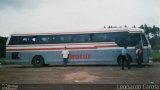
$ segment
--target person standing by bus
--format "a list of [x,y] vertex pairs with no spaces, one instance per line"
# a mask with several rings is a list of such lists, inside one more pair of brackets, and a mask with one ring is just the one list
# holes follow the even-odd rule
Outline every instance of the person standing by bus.
[[136,58],[138,65],[138,67],[142,67],[143,57],[143,53],[142,46],[141,46],[137,48],[136,51]]
[[64,67],[67,67],[68,60],[69,52],[67,49],[66,45],[64,48],[64,50],[62,50],[63,59]]
[[122,56],[122,70],[124,70],[124,63],[126,62],[128,69],[130,69],[130,61],[127,57],[127,47],[125,46],[122,50],[121,54]]

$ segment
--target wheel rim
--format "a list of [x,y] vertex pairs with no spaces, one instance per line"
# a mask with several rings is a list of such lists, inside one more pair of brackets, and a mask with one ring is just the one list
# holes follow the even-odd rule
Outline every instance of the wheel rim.
[[40,64],[40,60],[38,60],[40,59],[36,60],[36,64]]
[[41,65],[42,58],[41,57],[37,57],[35,61],[36,66],[37,65]]

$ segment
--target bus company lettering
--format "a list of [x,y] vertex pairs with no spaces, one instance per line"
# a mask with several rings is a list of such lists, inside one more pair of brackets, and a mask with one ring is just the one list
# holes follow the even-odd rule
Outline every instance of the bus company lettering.
[[77,54],[79,55],[75,54],[69,54],[69,59],[90,59],[91,57],[91,55],[89,54]]

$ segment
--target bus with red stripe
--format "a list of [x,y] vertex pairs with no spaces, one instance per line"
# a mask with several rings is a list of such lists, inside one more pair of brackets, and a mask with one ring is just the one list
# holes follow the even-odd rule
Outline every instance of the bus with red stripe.
[[137,45],[141,45],[143,48],[143,62],[148,63],[151,59],[152,61],[151,52],[151,46],[147,38],[146,37],[143,29],[135,28],[108,28],[110,29],[105,29],[93,31],[74,32],[56,33],[44,33],[16,34],[18,33],[11,34],[7,41],[6,48],[6,60],[11,63],[20,64],[32,64],[35,66],[43,66],[46,64],[59,65],[63,65],[63,61],[61,52],[63,51],[66,46],[70,53],[69,56],[69,60],[68,64],[71,65],[96,65],[100,64],[104,65],[109,64],[119,64],[121,63],[121,59],[119,58],[121,53],[121,49],[125,46],[127,46],[129,59],[130,58],[132,61],[132,63],[136,63],[136,55],[135,51]]

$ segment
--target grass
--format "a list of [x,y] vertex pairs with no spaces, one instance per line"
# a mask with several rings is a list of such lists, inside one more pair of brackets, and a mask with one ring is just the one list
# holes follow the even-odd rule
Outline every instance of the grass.
[[4,58],[0,58],[0,63],[3,64],[8,64],[5,60]]
[[160,51],[156,50],[154,50],[152,54],[153,56],[153,61],[155,62],[159,61],[157,62],[160,62]]

